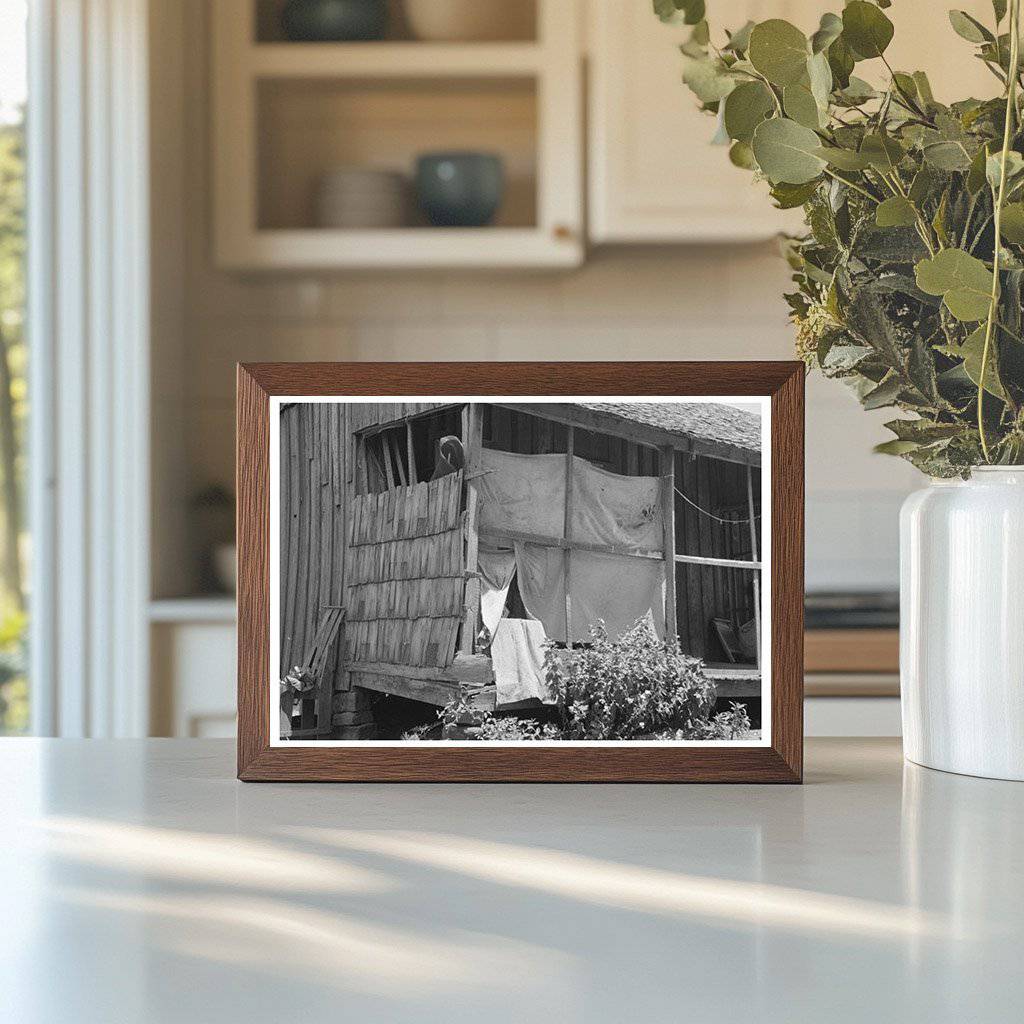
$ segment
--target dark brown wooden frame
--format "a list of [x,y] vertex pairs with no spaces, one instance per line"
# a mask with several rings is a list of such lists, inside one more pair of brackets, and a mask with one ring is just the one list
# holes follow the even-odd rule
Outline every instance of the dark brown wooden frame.
[[[801,782],[803,746],[804,366],[796,361],[722,362],[464,363],[287,363],[239,364],[237,378],[238,693],[238,778],[248,781],[703,782]],[[572,395],[771,396],[772,594],[772,744],[760,747],[574,746],[445,746],[433,744],[270,747],[269,627],[269,400],[271,396],[321,396],[452,395]]]

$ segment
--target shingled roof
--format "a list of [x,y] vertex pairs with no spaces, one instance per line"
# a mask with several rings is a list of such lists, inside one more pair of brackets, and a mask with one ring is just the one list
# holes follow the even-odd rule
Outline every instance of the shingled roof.
[[721,403],[609,403],[580,402],[581,407],[639,424],[702,441],[723,443],[745,451],[761,453],[761,419],[752,413]]

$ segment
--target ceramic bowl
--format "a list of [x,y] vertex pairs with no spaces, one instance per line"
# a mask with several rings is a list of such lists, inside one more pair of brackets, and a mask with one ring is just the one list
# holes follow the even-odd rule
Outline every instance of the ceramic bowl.
[[419,203],[430,222],[436,226],[475,227],[487,225],[492,221],[502,200],[504,189],[504,171],[502,159],[496,154],[477,152],[440,152],[420,155],[416,167],[416,190]]
[[534,38],[535,6],[527,0],[404,0],[404,10],[410,29],[417,39],[428,41],[478,41],[521,40]]
[[286,38],[293,41],[313,42],[334,41],[368,41],[383,38],[387,25],[387,0],[288,0],[281,12],[282,29]]
[[315,198],[315,221],[318,227],[350,229],[396,228],[406,225],[409,219],[409,185],[406,176],[394,171],[355,167],[336,169],[324,175],[319,184]]

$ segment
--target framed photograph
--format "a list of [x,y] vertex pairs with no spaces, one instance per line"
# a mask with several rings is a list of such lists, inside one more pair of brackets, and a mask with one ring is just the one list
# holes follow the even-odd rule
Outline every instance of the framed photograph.
[[407,363],[246,364],[238,367],[238,774],[242,780],[799,782],[802,774],[803,517],[803,365],[797,362]]

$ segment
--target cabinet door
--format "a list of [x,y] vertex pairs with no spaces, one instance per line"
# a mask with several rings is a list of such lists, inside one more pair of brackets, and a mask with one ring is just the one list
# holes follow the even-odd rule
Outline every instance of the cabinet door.
[[[801,222],[798,212],[781,213],[770,204],[765,183],[753,183],[751,174],[730,164],[726,147],[709,145],[716,129],[715,119],[698,110],[696,101],[681,80],[681,63],[678,45],[688,37],[689,27],[663,24],[655,17],[649,0],[589,0],[589,166],[590,236],[594,242],[697,242],[759,239],[797,227]],[[724,27],[739,28],[747,19],[788,18],[806,31],[816,28],[822,4],[803,0],[740,0],[710,7],[716,38]]]

